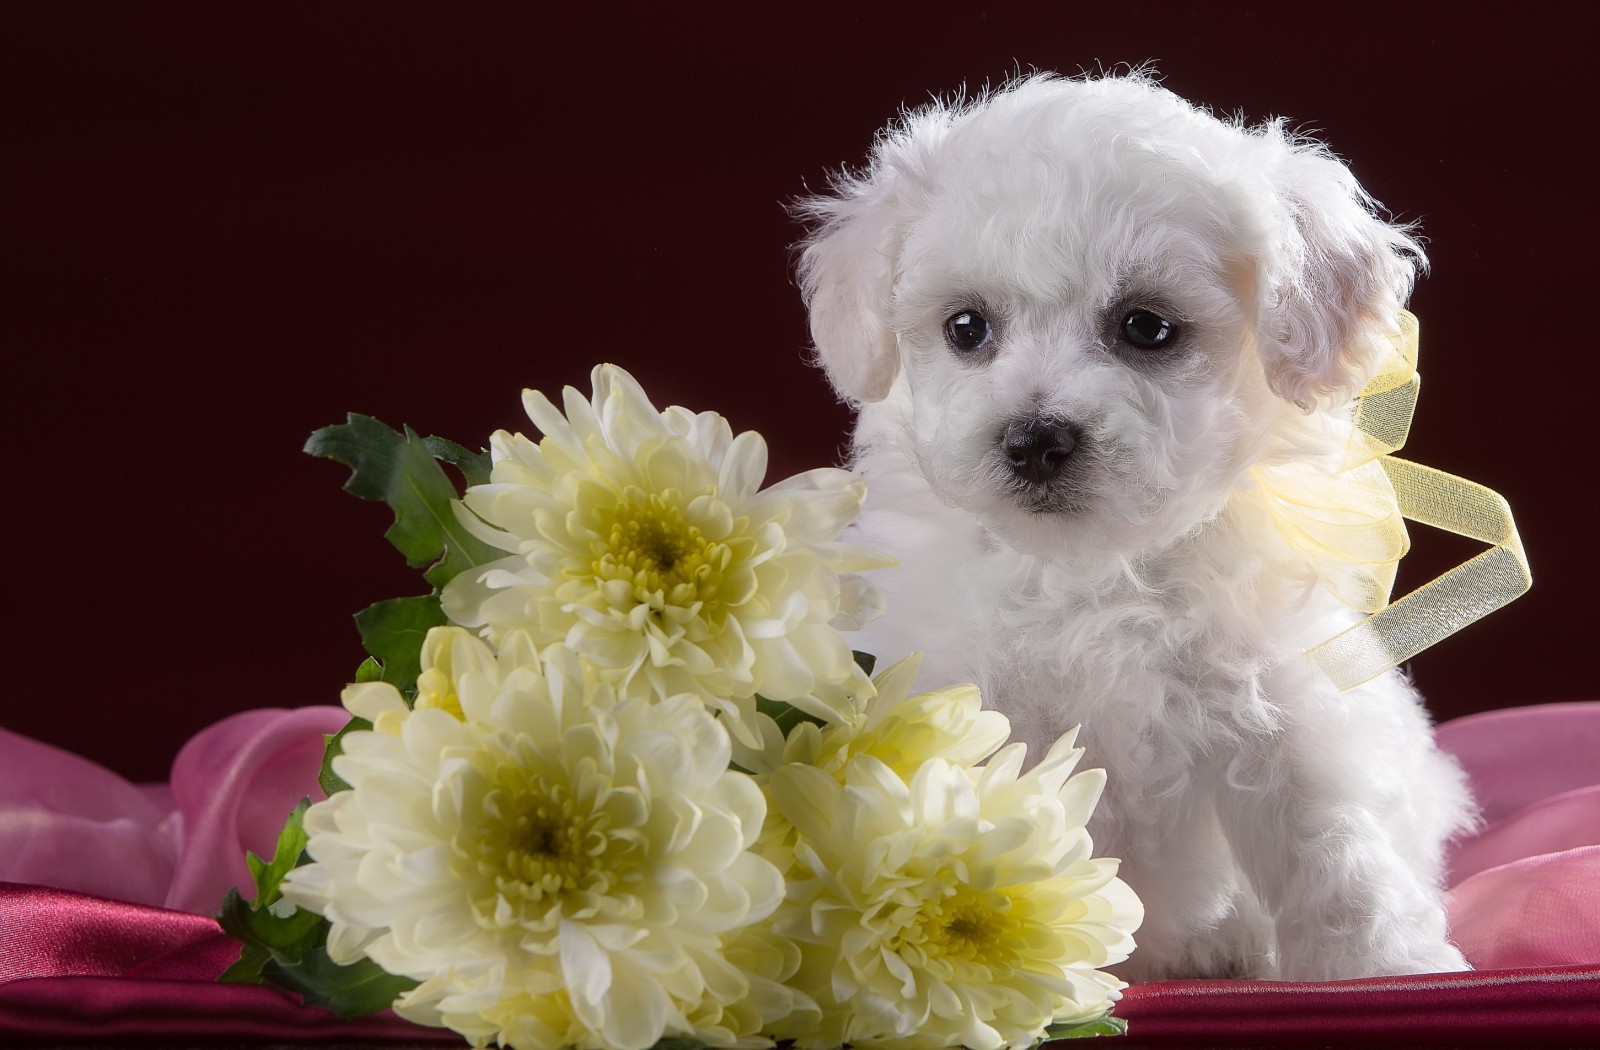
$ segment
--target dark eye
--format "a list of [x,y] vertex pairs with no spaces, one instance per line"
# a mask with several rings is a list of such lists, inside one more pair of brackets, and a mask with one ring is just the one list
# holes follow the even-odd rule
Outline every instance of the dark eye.
[[1165,348],[1171,344],[1177,335],[1177,327],[1173,322],[1146,310],[1133,310],[1124,317],[1121,324],[1121,336],[1128,344],[1143,350],[1153,350]]
[[964,310],[948,318],[944,326],[946,340],[952,349],[958,353],[964,354],[976,352],[987,346],[992,338],[992,328],[986,317],[976,311]]

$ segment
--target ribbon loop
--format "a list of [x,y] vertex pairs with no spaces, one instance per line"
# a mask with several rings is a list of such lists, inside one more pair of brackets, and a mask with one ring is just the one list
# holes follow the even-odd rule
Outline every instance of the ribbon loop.
[[[1394,457],[1407,439],[1420,385],[1416,368],[1419,326],[1414,314],[1402,310],[1392,352],[1359,397],[1345,459],[1329,498],[1342,487],[1360,502],[1387,504],[1389,514],[1351,507],[1352,522],[1367,521],[1373,540],[1341,539],[1342,550],[1318,549],[1295,523],[1306,519],[1307,500],[1280,500],[1273,517],[1286,541],[1321,565],[1324,586],[1348,604],[1371,614],[1354,626],[1305,652],[1342,691],[1367,682],[1525,593],[1531,585],[1531,573],[1507,502],[1495,491],[1437,469]],[[1490,549],[1393,602],[1387,601],[1396,563],[1407,549],[1401,517],[1492,545]],[[1377,560],[1362,553],[1363,548],[1393,552]]]
[[1398,320],[1398,331],[1392,342],[1392,349],[1358,398],[1353,421],[1354,425],[1343,466],[1347,470],[1398,451],[1407,441],[1420,386],[1417,364],[1419,345],[1419,321],[1409,311],[1401,311]]
[[1531,585],[1531,573],[1507,502],[1493,490],[1434,468],[1389,456],[1380,461],[1392,481],[1405,518],[1490,544],[1491,548],[1382,608],[1348,630],[1306,652],[1342,691],[1373,679],[1525,593]]

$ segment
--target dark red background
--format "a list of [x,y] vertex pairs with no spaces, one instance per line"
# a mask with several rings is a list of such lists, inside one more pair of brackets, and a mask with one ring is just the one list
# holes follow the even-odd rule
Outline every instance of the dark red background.
[[[136,778],[162,778],[177,744],[207,722],[248,706],[330,703],[362,654],[348,614],[375,600],[424,589],[381,538],[387,512],[342,494],[343,468],[299,453],[305,434],[353,409],[474,444],[520,421],[519,389],[586,383],[591,364],[611,359],[636,372],[660,401],[714,409],[767,434],[779,472],[835,461],[849,420],[810,367],[784,204],[863,154],[875,129],[904,105],[1036,67],[1069,72],[1155,58],[1171,89],[1222,111],[1288,116],[1325,137],[1395,214],[1422,222],[1434,268],[1413,299],[1423,323],[1424,391],[1410,454],[1499,488],[1515,507],[1538,581],[1531,596],[1416,659],[1412,669],[1441,717],[1499,705],[1590,697],[1593,508],[1589,439],[1595,370],[1594,95],[1578,16],[1524,3],[1495,18],[1377,6],[1038,4],[759,5],[641,17],[631,5],[348,5],[14,5],[1,17],[4,197],[0,236],[6,270],[9,610],[3,725],[75,749]],[[1410,580],[1473,550],[1419,530]]]

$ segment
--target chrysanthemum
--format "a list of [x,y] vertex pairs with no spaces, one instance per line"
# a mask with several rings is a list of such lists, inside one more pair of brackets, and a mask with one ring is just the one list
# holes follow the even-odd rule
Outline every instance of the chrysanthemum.
[[734,761],[754,773],[766,774],[785,764],[813,765],[840,778],[851,756],[868,753],[908,780],[928,759],[941,758],[960,766],[975,766],[1003,746],[1011,730],[1003,713],[982,710],[981,696],[976,685],[960,684],[911,695],[923,655],[917,652],[874,676],[870,683],[858,682],[827,690],[809,706],[833,712],[825,726],[803,721],[784,737],[765,715],[758,716],[763,744],[758,750],[734,742]]
[[392,687],[375,684],[347,690],[346,705],[376,728],[347,735],[334,769],[352,787],[311,808],[304,819],[313,862],[289,874],[284,896],[330,919],[329,953],[338,962],[368,956],[389,972],[422,982],[395,1004],[403,1017],[448,1026],[473,1040],[523,1048],[590,1047],[641,1050],[667,1035],[687,1035],[717,1045],[754,1042],[763,1027],[803,1002],[781,985],[795,962],[781,951],[750,951],[750,939],[772,936],[751,925],[770,914],[784,894],[780,873],[748,850],[762,825],[766,805],[750,777],[729,771],[727,731],[690,695],[657,701],[618,699],[569,653],[555,647],[539,662],[515,664],[458,628],[446,628],[429,637],[423,703],[410,712]]
[[[772,772],[784,766],[796,764],[818,768],[842,782],[849,762],[855,755],[871,755],[907,781],[926,761],[941,759],[962,767],[976,766],[1003,745],[1011,732],[1007,718],[999,712],[983,710],[977,686],[962,684],[910,696],[922,659],[918,652],[876,675],[870,682],[855,681],[842,688],[830,688],[811,706],[835,712],[825,725],[804,720],[784,735],[766,714],[758,714],[756,720],[763,746],[755,749],[733,741],[734,762],[766,786]],[[770,811],[757,850],[785,873],[792,866],[796,832],[779,811]]]
[[756,693],[781,701],[810,694],[819,683],[842,682],[853,674],[851,653],[835,626],[853,624],[872,602],[855,572],[886,564],[884,556],[837,542],[840,531],[860,510],[865,485],[847,471],[819,468],[759,490],[766,467],[766,445],[755,431],[734,435],[722,416],[674,407],[658,412],[632,377],[613,365],[594,369],[592,402],[568,387],[562,412],[536,391],[524,392],[524,408],[544,436],[538,443],[503,431],[492,436],[492,482],[467,490],[463,522],[481,538],[511,555],[454,579],[442,595],[449,617],[497,641],[510,631],[527,631],[540,646],[559,641],[599,667],[624,697],[663,697],[691,691],[725,712],[733,732],[754,743],[748,724]]
[[793,983],[822,1006],[822,1023],[811,1031],[788,1030],[805,1049],[850,1045],[914,1049],[962,1046],[980,1050],[1028,1047],[1054,1022],[1089,1019],[1104,1012],[1122,983],[1099,970],[1126,957],[1143,911],[1135,894],[1115,876],[1116,861],[1091,859],[1085,823],[1104,785],[1103,771],[1092,770],[1067,779],[1079,756],[1069,735],[1034,769],[1022,776],[1023,745],[1008,746],[977,770],[933,758],[906,779],[869,753],[850,757],[841,780],[813,766],[785,764],[770,775],[769,796],[798,831],[788,899],[774,920],[774,929],[800,944],[803,961]]

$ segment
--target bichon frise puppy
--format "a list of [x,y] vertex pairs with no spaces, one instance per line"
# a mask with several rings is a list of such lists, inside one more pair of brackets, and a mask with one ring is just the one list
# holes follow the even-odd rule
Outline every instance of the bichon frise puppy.
[[1334,979],[1467,968],[1448,938],[1440,887],[1442,842],[1473,819],[1460,769],[1436,748],[1418,695],[1397,671],[1342,694],[1303,654],[1359,618],[1325,587],[1327,572],[1281,533],[1262,469],[1287,466],[1337,505],[1353,400],[1389,350],[1422,253],[1405,229],[1382,221],[1348,169],[1318,144],[1287,135],[1280,121],[1253,128],[1215,119],[1140,75],[1073,80],[1033,76],[971,103],[911,112],[878,137],[866,169],[801,207],[812,223],[800,266],[818,357],[838,391],[860,409],[853,460],[871,490],[856,538],[896,553],[902,565],[877,577],[890,613],[863,631],[858,645],[887,660],[925,649],[924,685],[974,680],[1037,756],[1063,731],[1081,722],[1088,760],[1111,774],[1092,832],[1147,905],[1138,951],[1121,973],[1131,979],[1210,976]]

